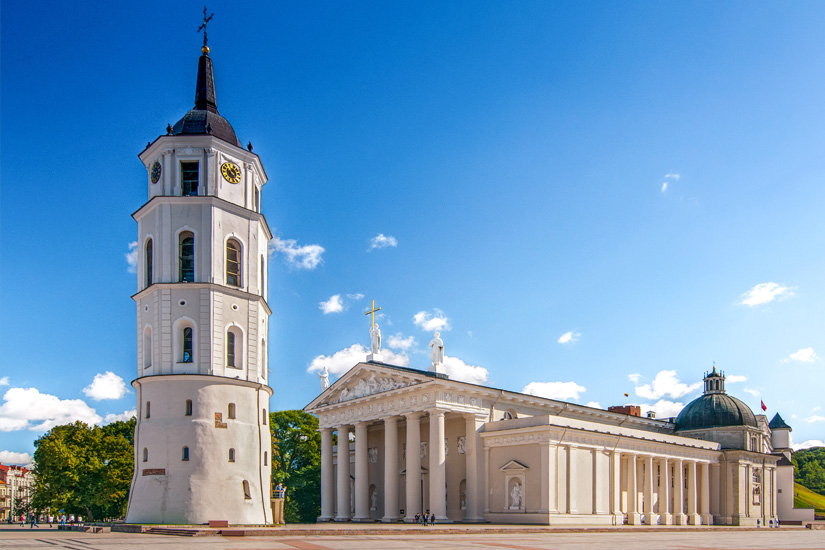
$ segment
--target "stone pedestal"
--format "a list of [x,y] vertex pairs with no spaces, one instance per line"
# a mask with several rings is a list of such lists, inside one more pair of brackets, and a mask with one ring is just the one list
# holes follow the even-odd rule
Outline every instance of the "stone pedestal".
[[374,362],[383,363],[383,355],[380,353],[369,353],[367,356],[367,362]]
[[271,507],[273,520],[273,524],[285,524],[284,514],[284,510],[285,498],[275,498],[270,500]]

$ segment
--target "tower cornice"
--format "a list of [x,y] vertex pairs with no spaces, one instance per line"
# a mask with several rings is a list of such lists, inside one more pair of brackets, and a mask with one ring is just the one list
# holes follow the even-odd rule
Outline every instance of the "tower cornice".
[[240,206],[228,201],[212,195],[190,197],[158,195],[152,198],[131,215],[137,221],[161,204],[177,204],[182,205],[203,204],[207,204],[224,210],[237,215],[246,216],[261,222],[268,239],[272,239],[272,235],[265,218],[264,214]]
[[258,301],[264,308],[267,315],[271,315],[272,311],[264,297],[257,294],[248,292],[234,287],[208,282],[159,282],[154,283],[131,296],[133,300],[137,302],[156,290],[167,289],[208,289],[213,291],[217,291],[243,299],[251,301]]
[[145,165],[160,154],[170,148],[182,147],[193,148],[211,148],[229,150],[243,162],[254,164],[260,171],[263,178],[262,186],[268,181],[268,177],[261,161],[259,155],[246,149],[212,136],[204,135],[160,135],[142,151],[138,155],[141,161]]

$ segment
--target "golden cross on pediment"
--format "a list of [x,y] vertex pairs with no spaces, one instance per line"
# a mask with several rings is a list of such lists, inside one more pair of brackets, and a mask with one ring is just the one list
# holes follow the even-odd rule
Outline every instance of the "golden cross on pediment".
[[375,302],[376,301],[372,300],[372,307],[373,308],[366,312],[365,311],[365,315],[371,315],[371,326],[374,326],[375,324],[374,320],[375,316],[375,312],[376,312],[382,309],[380,307],[376,308],[375,306]]

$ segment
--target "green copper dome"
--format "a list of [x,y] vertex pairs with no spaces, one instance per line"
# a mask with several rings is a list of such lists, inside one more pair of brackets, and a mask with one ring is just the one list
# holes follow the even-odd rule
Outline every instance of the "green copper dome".
[[746,426],[757,428],[756,418],[748,406],[741,401],[724,393],[707,393],[688,404],[680,413],[675,422],[677,431],[736,426]]

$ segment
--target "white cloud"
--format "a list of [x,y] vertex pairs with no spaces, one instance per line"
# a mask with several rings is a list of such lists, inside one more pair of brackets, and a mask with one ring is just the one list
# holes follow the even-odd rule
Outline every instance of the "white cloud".
[[571,399],[577,400],[580,393],[586,391],[586,388],[574,382],[531,382],[522,389],[522,393],[553,399],[558,399],[562,400]]
[[352,300],[360,300],[364,298],[364,294],[358,293],[354,293],[356,294],[347,294],[347,298],[351,299]]
[[668,182],[664,182],[662,183],[661,192],[663,193],[667,191],[668,186]]
[[489,373],[487,369],[479,366],[468,365],[462,360],[458,358],[445,355],[443,364],[447,373],[451,379],[476,384],[484,384],[488,379]]
[[794,287],[790,287],[771,282],[757,284],[745,293],[741,295],[741,304],[752,307],[763,304],[769,303],[776,299],[780,299],[790,297],[794,295]]
[[298,245],[296,240],[288,239],[281,239],[277,237],[273,237],[269,242],[268,246],[269,254],[280,253],[286,257],[288,264],[292,267],[299,269],[313,270],[323,261],[322,255],[325,250],[321,245]]
[[[307,370],[308,373],[315,373],[320,372],[325,365],[331,374],[341,376],[358,363],[365,361],[368,351],[365,347],[360,344],[354,344],[347,348],[340,350],[329,356],[325,355],[319,355],[314,358]],[[409,366],[409,358],[404,352],[396,353],[388,349],[382,349],[382,355],[385,363],[404,367]]]
[[46,431],[58,425],[69,423],[79,420],[91,425],[99,423],[102,419],[87,403],[79,399],[72,399],[62,400],[53,395],[40,393],[36,388],[10,388],[3,396],[4,403],[0,407],[0,432],[5,431],[31,430],[41,432]]
[[450,330],[449,321],[448,319],[440,309],[435,308],[432,313],[424,311],[421,311],[415,314],[413,318],[414,323],[425,331]]
[[639,386],[635,388],[636,395],[645,399],[656,400],[665,397],[678,398],[686,395],[700,388],[702,384],[699,382],[689,385],[680,382],[676,376],[676,371],[672,370],[663,370],[657,373],[652,383]]
[[599,402],[595,401],[591,401],[586,403],[586,406],[599,409],[603,409],[602,408]]
[[390,247],[396,247],[398,243],[395,237],[391,236],[386,236],[382,233],[380,233],[374,237],[370,241],[370,245],[366,252],[371,252],[372,250]]
[[8,375],[3,377],[0,377],[0,387],[4,386],[8,386],[10,384]]
[[808,423],[812,423],[825,422],[825,416],[817,415],[812,415],[807,418],[804,420]]
[[138,253],[137,247],[138,243],[135,241],[128,243],[129,251],[125,254],[125,258],[127,262],[127,271],[130,273],[137,273]]
[[4,451],[0,451],[0,463],[6,464],[19,465],[30,468],[33,467],[33,456],[24,452],[15,452],[3,450]]
[[131,409],[124,412],[120,414],[110,413],[106,415],[103,421],[106,425],[107,424],[117,421],[122,421],[124,422],[129,420],[133,417],[137,417],[137,413],[136,409]]
[[810,348],[801,349],[793,353],[787,358],[781,361],[785,363],[792,361],[802,362],[807,363],[812,363],[820,360],[814,349],[809,347]]
[[637,373],[633,373],[633,374],[628,375],[628,379],[635,384],[636,383],[641,379],[641,374]]
[[104,400],[114,400],[122,398],[127,392],[126,386],[124,380],[118,375],[109,370],[102,374],[100,373],[96,374],[91,384],[83,389],[83,393],[89,397],[97,401]]
[[661,399],[653,404],[641,404],[640,406],[642,415],[646,416],[649,411],[654,411],[657,419],[665,420],[665,419],[678,416],[679,412],[685,407],[684,403]]
[[754,396],[755,397],[760,397],[761,395],[760,391],[756,389],[748,387],[744,387],[743,391]]
[[343,302],[340,294],[337,294],[330,297],[327,301],[323,301],[319,303],[319,307],[323,312],[324,314],[337,313],[342,312],[344,308]]
[[726,383],[734,383],[745,382],[747,379],[747,377],[742,375],[727,375],[726,378]]
[[825,442],[818,440],[808,440],[802,443],[792,444],[792,447],[794,451],[816,447],[825,447]]
[[399,350],[406,351],[415,346],[416,342],[414,336],[405,337],[400,333],[393,335],[386,336],[386,347]]
[[816,406],[811,409],[811,413],[821,410],[821,408],[820,406]]
[[664,178],[668,179],[672,179],[676,181],[677,181],[680,179],[680,175],[677,173],[669,173],[665,175]]
[[572,331],[565,333],[558,338],[557,342],[561,344],[565,344],[574,342],[578,340],[581,335],[580,333],[575,333]]

